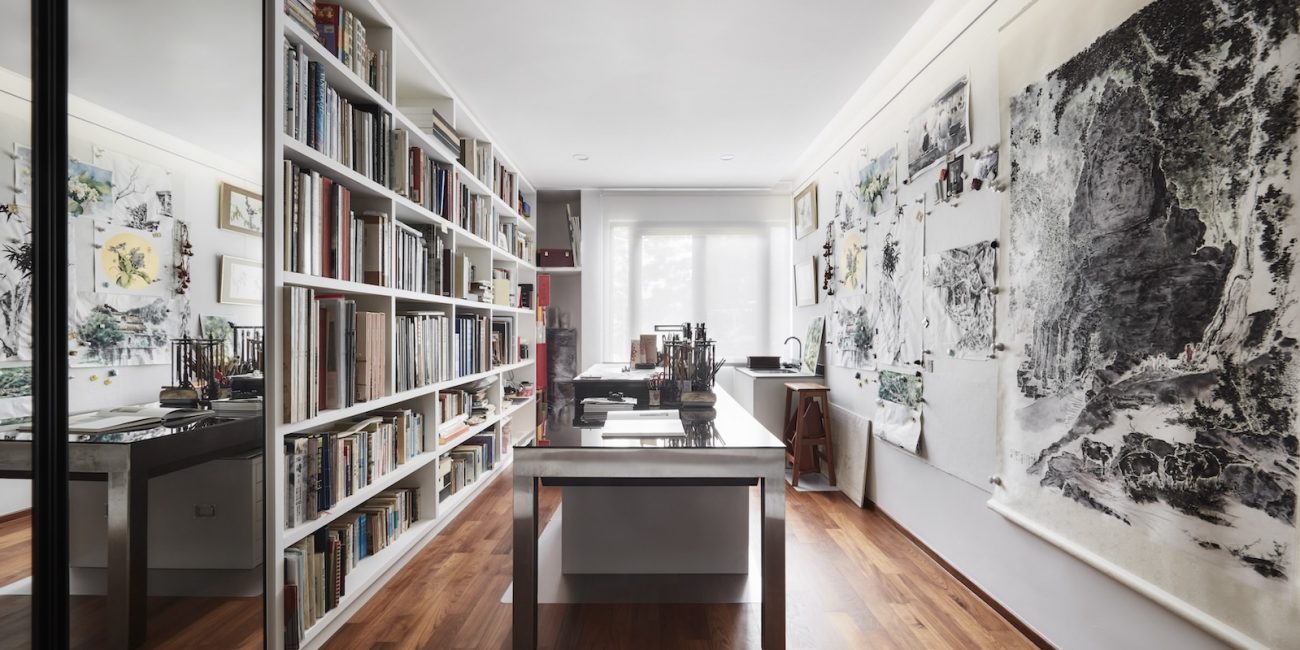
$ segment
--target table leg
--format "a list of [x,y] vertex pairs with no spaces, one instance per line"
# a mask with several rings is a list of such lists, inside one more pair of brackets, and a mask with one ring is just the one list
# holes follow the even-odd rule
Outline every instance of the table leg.
[[147,479],[135,476],[129,471],[108,474],[107,581],[107,606],[110,643],[113,648],[133,648],[142,644],[145,637],[147,618],[146,606],[147,584],[147,510],[148,504]]
[[783,650],[785,646],[785,600],[786,596],[785,575],[785,481],[783,475],[762,478],[762,524],[761,528],[762,602],[761,626],[762,648],[766,650]]
[[513,494],[513,626],[513,649],[518,650],[534,650],[537,646],[538,619],[537,604],[537,580],[538,498],[536,477],[521,474],[516,465]]

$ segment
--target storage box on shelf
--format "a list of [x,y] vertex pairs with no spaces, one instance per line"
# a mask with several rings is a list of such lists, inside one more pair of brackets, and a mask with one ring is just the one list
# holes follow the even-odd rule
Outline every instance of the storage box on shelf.
[[[382,584],[469,502],[509,462],[512,431],[536,426],[529,399],[506,400],[505,383],[536,382],[533,249],[537,231],[530,215],[537,193],[388,15],[380,0],[346,0],[336,5],[288,0],[274,18],[282,40],[267,52],[278,72],[267,95],[283,120],[272,144],[280,159],[267,203],[275,210],[268,223],[267,273],[275,289],[270,363],[283,374],[268,386],[275,440],[272,522],[278,524],[266,570],[272,604],[267,623],[272,646],[318,648]],[[464,428],[444,429],[444,399],[471,391]],[[444,461],[452,462],[454,492],[443,498]]]

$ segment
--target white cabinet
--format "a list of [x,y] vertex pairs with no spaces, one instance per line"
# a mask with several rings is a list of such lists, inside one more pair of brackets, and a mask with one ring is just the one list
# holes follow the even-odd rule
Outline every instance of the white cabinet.
[[737,368],[733,379],[734,395],[737,401],[773,434],[780,438],[782,434],[785,403],[785,384],[789,382],[817,380],[823,379],[820,375],[802,372],[795,373],[789,372],[757,370],[746,368]]

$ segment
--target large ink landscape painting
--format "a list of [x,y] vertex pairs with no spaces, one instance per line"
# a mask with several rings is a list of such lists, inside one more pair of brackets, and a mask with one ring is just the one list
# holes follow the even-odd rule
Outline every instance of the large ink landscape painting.
[[1289,648],[1300,643],[1285,627],[1294,623],[1261,615],[1279,602],[1294,612],[1297,547],[1297,393],[1300,388],[1300,281],[1297,277],[1296,155],[1300,100],[1300,9],[1294,3],[1259,0],[1158,0],[1144,7],[1040,80],[1018,89],[1008,102],[1011,170],[1009,271],[1009,352],[1002,368],[1003,487],[994,500],[1221,621],[1250,640]]

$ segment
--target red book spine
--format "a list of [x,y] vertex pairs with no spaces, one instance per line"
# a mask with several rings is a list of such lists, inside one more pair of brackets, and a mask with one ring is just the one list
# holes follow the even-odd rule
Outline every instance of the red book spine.
[[350,201],[350,191],[345,188],[341,188],[341,233],[340,238],[341,260],[340,273],[341,279],[350,280],[356,280],[351,273],[351,255],[352,217]]
[[333,181],[327,177],[321,176],[321,212],[320,216],[321,266],[321,276],[332,277],[333,262],[331,251],[332,236],[331,227],[333,216]]
[[536,384],[536,390],[543,390],[548,386],[547,379],[547,345],[544,341],[536,345],[537,352],[536,355],[536,369],[537,373]]
[[551,276],[548,274],[538,274],[538,306],[544,308],[550,306],[550,298]]

